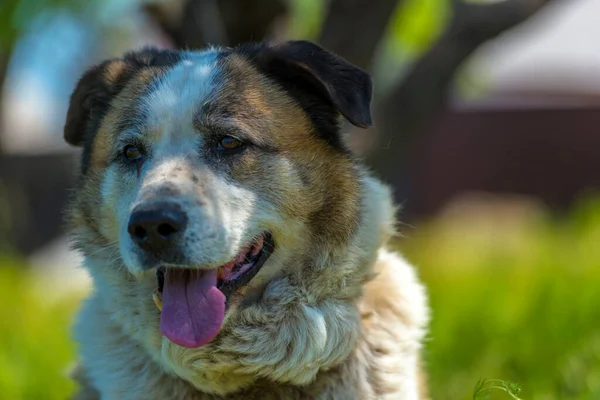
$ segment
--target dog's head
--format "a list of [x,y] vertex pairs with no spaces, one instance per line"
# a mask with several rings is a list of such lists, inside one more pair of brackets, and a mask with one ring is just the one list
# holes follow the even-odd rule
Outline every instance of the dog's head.
[[332,249],[347,244],[361,222],[361,171],[340,136],[339,125],[342,116],[358,127],[370,126],[371,79],[366,73],[314,44],[300,40],[274,45],[262,44],[194,52],[147,49],[105,62],[85,72],[73,93],[64,133],[67,143],[83,147],[80,181],[70,216],[78,245],[89,259],[104,259],[105,268],[119,270],[123,281],[132,287],[151,278],[162,295],[161,332],[172,342],[187,348],[197,348],[211,341],[220,330],[229,313],[258,293],[267,282],[285,269],[322,261]]

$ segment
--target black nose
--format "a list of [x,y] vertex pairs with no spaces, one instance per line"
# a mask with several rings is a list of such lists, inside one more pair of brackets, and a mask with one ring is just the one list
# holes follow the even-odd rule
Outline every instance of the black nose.
[[187,215],[177,203],[160,201],[162,202],[155,202],[143,203],[135,207],[131,215],[128,226],[128,231],[133,241],[147,251],[159,252],[168,249],[172,246],[185,230],[187,223]]

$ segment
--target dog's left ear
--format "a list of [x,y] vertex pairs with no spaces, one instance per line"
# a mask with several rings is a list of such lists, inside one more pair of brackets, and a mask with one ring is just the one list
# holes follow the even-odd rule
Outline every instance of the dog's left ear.
[[372,81],[369,74],[340,57],[311,42],[305,41],[290,41],[279,44],[271,45],[261,49],[255,56],[255,60],[266,72],[287,84],[297,85],[316,94],[333,105],[335,109],[354,125],[363,128],[371,126],[372,122],[370,106],[372,94]]

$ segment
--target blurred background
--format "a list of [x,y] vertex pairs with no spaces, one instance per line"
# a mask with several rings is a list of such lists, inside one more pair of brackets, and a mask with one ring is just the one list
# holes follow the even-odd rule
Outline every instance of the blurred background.
[[[73,314],[90,287],[89,277],[78,266],[78,255],[69,251],[61,220],[78,162],[78,151],[63,144],[62,129],[70,93],[86,66],[144,45],[199,48],[209,44],[227,45],[269,39],[300,38],[314,40],[373,74],[375,82],[375,128],[363,131],[347,127],[347,140],[380,177],[391,184],[402,207],[398,246],[417,267],[430,292],[433,320],[424,355],[433,400],[470,399],[479,378],[507,379],[522,384],[522,399],[600,399],[600,101],[600,0],[202,0],[0,0],[0,302],[0,399],[63,399],[75,388],[65,375],[74,360],[76,347],[68,337]],[[498,391],[491,398],[507,396]]]

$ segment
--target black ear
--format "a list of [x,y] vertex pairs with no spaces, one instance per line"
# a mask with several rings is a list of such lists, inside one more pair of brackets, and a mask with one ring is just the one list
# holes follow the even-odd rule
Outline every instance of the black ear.
[[252,57],[262,70],[287,85],[302,87],[305,91],[313,93],[330,104],[350,122],[356,126],[364,128],[372,125],[370,106],[372,94],[372,79],[367,73],[340,57],[311,42],[305,41],[289,41],[280,44],[268,45],[259,48]]
[[87,139],[93,136],[99,125],[112,100],[122,89],[132,77],[143,69],[154,67],[159,68],[174,64],[180,59],[177,52],[147,48],[140,51],[128,53],[122,58],[108,60],[87,70],[78,82],[71,96],[64,129],[64,137],[67,143],[76,146],[82,146]]
[[[92,125],[98,126],[102,115],[108,106],[110,101],[117,91],[120,72],[126,68],[121,60],[109,60],[87,70],[78,82],[74,91],[71,96],[64,129],[64,138],[70,145],[79,146],[83,144],[86,136],[90,134],[92,129]],[[114,71],[114,76],[110,73]]]

